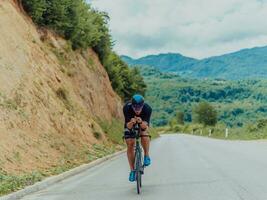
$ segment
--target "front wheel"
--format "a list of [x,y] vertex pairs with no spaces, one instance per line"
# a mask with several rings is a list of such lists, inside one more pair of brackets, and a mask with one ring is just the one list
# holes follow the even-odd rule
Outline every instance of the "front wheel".
[[137,191],[138,195],[139,194],[141,193],[141,189],[142,183],[141,184],[142,179],[141,181],[142,177],[142,169],[141,158],[140,151],[137,150],[136,157],[136,166],[135,164],[136,175]]
[[142,186],[142,173],[140,171],[140,189]]
[[141,192],[141,175],[140,171],[137,171],[136,173],[136,177],[137,189],[137,193],[140,194]]

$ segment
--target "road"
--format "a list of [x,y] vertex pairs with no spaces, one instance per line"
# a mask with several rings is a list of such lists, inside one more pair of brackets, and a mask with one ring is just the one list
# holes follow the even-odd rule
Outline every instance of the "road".
[[164,135],[152,142],[151,148],[152,166],[145,169],[142,194],[138,196],[136,193],[135,184],[128,182],[128,164],[125,154],[102,164],[76,176],[65,180],[44,190],[23,198],[23,200],[130,200],[140,199],[145,200],[160,200],[164,199],[187,200],[267,200],[267,141],[227,141],[187,135],[177,134],[172,135]]

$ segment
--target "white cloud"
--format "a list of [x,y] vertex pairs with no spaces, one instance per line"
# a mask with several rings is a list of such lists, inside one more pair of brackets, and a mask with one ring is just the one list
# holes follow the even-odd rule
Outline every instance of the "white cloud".
[[116,42],[115,49],[119,54],[124,54],[136,57],[143,56],[147,54],[151,54],[167,52],[178,52],[193,57],[200,58],[227,53],[244,48],[267,45],[267,0],[168,0],[90,0],[93,6],[100,10],[108,12],[111,19],[110,24],[111,32]]

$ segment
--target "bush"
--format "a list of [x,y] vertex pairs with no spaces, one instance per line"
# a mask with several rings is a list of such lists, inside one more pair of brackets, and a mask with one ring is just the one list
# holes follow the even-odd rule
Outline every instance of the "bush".
[[200,102],[193,110],[195,114],[196,119],[196,123],[197,122],[201,123],[205,125],[209,125],[213,126],[216,125],[217,121],[217,113],[213,106],[206,102]]
[[178,124],[182,124],[183,126],[184,122],[184,112],[181,112],[179,110],[176,114],[176,119]]
[[183,130],[182,127],[178,126],[180,125],[175,125],[172,130],[175,132],[181,132]]

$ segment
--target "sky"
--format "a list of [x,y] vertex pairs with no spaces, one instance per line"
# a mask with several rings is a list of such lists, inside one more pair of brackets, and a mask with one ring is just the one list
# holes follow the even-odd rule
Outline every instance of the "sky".
[[126,55],[137,58],[152,54],[167,53],[180,53],[186,56],[196,58],[202,58],[229,53],[245,48],[249,48],[267,45],[267,0],[86,0],[96,9],[107,12],[110,16],[110,20],[109,24],[112,36],[115,43],[114,50],[120,55]]

